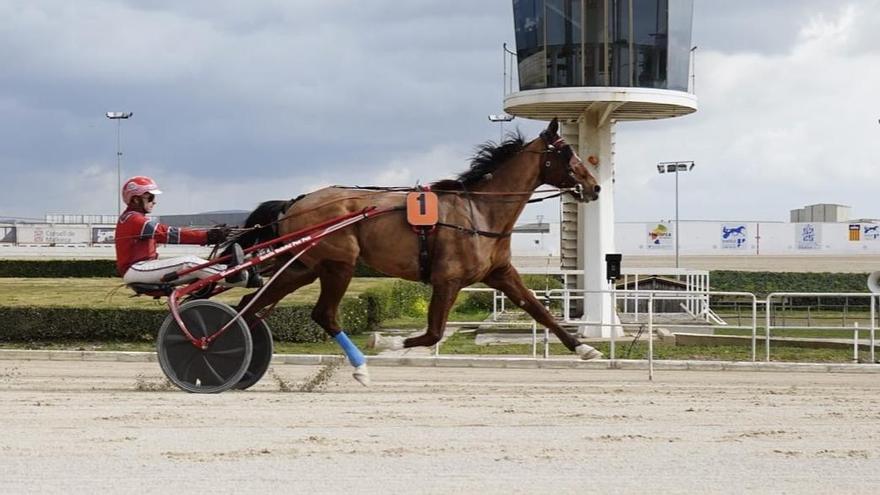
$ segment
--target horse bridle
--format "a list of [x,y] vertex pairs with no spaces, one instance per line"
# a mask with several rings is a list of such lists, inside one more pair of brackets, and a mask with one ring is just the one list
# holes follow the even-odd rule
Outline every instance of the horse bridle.
[[[546,155],[553,154],[561,155],[565,160],[565,174],[572,179],[573,187],[569,188],[571,193],[581,201],[585,199],[583,186],[578,180],[575,174],[572,164],[572,160],[576,159],[579,163],[583,163],[568,143],[562,137],[557,135],[555,139],[551,143],[549,133],[545,131],[539,135],[546,146],[541,153],[541,158],[540,179],[542,183],[553,185],[548,182],[546,175],[552,165],[552,160]],[[558,188],[562,189],[564,188],[561,184]],[[568,151],[568,157],[564,156]]]

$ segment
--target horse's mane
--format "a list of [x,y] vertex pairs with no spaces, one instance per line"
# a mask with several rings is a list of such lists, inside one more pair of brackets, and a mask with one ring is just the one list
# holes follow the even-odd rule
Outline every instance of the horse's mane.
[[526,144],[525,138],[517,131],[512,133],[500,144],[489,141],[477,147],[469,169],[459,175],[457,179],[440,180],[431,184],[432,189],[441,190],[460,190],[473,185],[485,179],[487,174],[494,172],[497,168],[522,150]]

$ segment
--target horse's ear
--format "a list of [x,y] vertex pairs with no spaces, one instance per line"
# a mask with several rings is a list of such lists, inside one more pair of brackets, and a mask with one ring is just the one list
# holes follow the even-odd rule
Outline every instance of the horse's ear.
[[557,118],[554,118],[550,123],[548,126],[547,131],[550,135],[557,135],[559,127]]

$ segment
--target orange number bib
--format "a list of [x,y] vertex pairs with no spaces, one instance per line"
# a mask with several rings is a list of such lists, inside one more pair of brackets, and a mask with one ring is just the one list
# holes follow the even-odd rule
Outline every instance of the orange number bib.
[[418,192],[411,192],[407,194],[406,204],[407,218],[408,223],[413,226],[432,226],[437,224],[439,215],[438,198],[435,193],[428,191],[420,191]]

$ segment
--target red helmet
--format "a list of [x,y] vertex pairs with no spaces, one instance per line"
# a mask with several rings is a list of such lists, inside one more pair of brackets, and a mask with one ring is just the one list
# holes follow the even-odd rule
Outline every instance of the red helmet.
[[158,188],[158,186],[154,180],[145,176],[135,176],[126,181],[122,189],[122,197],[125,204],[129,205],[133,198],[147,193],[151,193],[155,195],[161,194],[161,192]]

